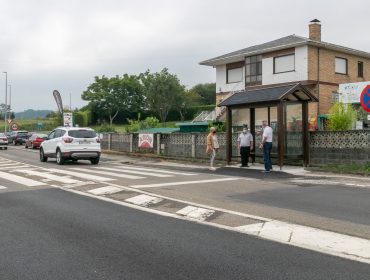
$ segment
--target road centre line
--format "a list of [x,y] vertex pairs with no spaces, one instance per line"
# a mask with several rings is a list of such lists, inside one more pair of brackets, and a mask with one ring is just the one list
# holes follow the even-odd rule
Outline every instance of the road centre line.
[[98,169],[106,170],[110,171],[121,172],[133,174],[144,175],[148,176],[164,178],[165,177],[173,177],[173,175],[160,174],[145,172],[130,170],[121,169],[113,168],[99,167]]
[[45,170],[51,171],[56,173],[60,173],[77,177],[85,179],[98,181],[102,182],[111,181],[115,180],[115,179],[104,177],[94,175],[90,174],[86,174],[77,172],[74,172],[69,170],[65,170],[51,168]]
[[175,171],[165,170],[153,168],[146,168],[136,167],[125,165],[117,165],[118,168],[136,170],[143,171],[156,172],[168,174],[177,175],[192,176],[197,175],[199,174],[191,173],[179,172]]
[[218,179],[209,179],[193,181],[172,182],[166,183],[149,184],[143,185],[130,185],[130,187],[135,188],[151,188],[169,186],[175,186],[182,185],[195,184],[214,183],[219,182],[232,181],[239,180],[242,178],[222,178]]
[[45,183],[33,180],[19,176],[12,174],[0,171],[0,177],[3,179],[24,185],[29,187],[36,186],[46,185]]
[[145,177],[136,176],[132,175],[119,173],[115,172],[101,171],[96,170],[98,169],[91,169],[77,168],[73,168],[73,170],[76,170],[84,172],[90,172],[103,175],[119,177],[119,178],[134,179],[144,179]]

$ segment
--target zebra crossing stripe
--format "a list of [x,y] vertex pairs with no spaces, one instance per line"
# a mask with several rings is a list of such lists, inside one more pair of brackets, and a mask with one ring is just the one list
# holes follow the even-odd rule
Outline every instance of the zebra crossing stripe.
[[74,172],[69,170],[65,170],[55,169],[52,168],[47,170],[57,173],[59,173],[69,175],[89,180],[102,181],[102,182],[107,181],[114,181],[115,179],[104,177],[94,175],[90,174],[86,174],[77,172]]
[[156,197],[151,196],[143,194],[130,198],[129,198],[124,201],[132,203],[139,206],[148,207],[149,205],[156,204],[164,200],[163,199],[158,197]]
[[186,206],[186,207],[176,212],[179,215],[184,216],[188,218],[203,221],[205,220],[213,214],[216,212],[213,210],[198,207],[190,206]]
[[0,162],[0,167],[13,166],[18,166],[23,164],[19,163],[16,163],[12,162],[14,163],[8,162],[10,163],[3,163],[5,164],[1,163]]
[[81,181],[73,179],[67,177],[63,177],[48,173],[44,172],[34,171],[36,170],[32,170],[18,169],[20,170],[15,170],[15,172],[24,173],[29,175],[41,177],[45,178],[49,180],[60,182],[67,184],[71,184],[80,183]]
[[181,172],[166,170],[151,168],[146,168],[136,167],[125,165],[117,165],[116,164],[117,168],[124,169],[134,170],[145,171],[162,173],[167,174],[178,175],[191,176],[198,175],[194,173],[189,173]]
[[99,169],[105,170],[118,172],[122,172],[131,174],[146,175],[146,176],[159,177],[163,178],[164,177],[173,177],[173,175],[162,174],[158,174],[154,173],[145,172],[130,170],[123,169],[117,168],[113,168],[99,167]]
[[129,187],[138,188],[153,188],[158,187],[173,186],[182,185],[195,184],[212,183],[240,180],[240,178],[221,178],[219,179],[209,179],[194,181],[185,181],[177,182],[159,183],[155,184],[139,185],[132,185]]
[[1,169],[4,170],[9,170],[16,169],[27,168],[31,167],[29,165],[19,164],[21,165],[16,164],[18,165],[4,166],[0,166]]
[[0,190],[5,189],[7,189],[7,187],[3,186],[0,185]]
[[90,169],[78,168],[73,168],[73,170],[76,170],[84,172],[90,172],[103,175],[112,176],[121,178],[132,179],[144,179],[145,177],[136,176],[132,175],[118,173],[103,171],[99,171],[95,169],[94,170]]
[[90,190],[88,192],[95,195],[104,195],[117,193],[122,191],[122,189],[117,187],[111,186],[106,186],[108,187],[103,187]]
[[31,187],[36,186],[46,185],[45,183],[37,181],[19,176],[0,171],[0,177],[3,179],[10,181],[27,186]]

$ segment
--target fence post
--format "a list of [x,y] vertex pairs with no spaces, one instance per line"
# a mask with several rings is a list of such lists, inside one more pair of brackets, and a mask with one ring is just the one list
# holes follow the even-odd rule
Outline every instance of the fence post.
[[130,147],[129,150],[131,154],[133,151],[133,134],[131,133],[129,138],[130,140]]
[[192,146],[192,158],[195,158],[196,156],[196,134],[192,134],[191,144]]
[[160,138],[161,140],[161,134],[159,133],[155,136],[157,136],[157,155],[160,155],[161,153],[161,143]]

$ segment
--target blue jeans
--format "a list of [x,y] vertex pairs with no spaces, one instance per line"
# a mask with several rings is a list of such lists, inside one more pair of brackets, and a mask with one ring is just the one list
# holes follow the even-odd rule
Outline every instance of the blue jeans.
[[270,156],[272,148],[272,142],[265,142],[263,145],[263,154],[265,170],[268,171],[270,171],[272,168],[271,156]]

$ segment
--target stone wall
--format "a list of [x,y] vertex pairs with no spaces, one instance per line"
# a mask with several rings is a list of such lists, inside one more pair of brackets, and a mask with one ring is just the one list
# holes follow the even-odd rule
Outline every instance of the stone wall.
[[326,131],[319,131],[310,133],[310,165],[315,166],[323,164],[365,164],[370,162],[370,130],[358,130],[354,131],[340,131],[336,132]]
[[[319,131],[310,133],[310,165],[315,166],[323,164],[362,164],[370,162],[370,130],[358,130],[356,131],[345,131],[341,132]],[[206,141],[207,133],[189,133],[155,134],[153,148],[149,149],[138,148],[138,134],[135,133],[131,134],[104,134],[101,144],[103,149],[131,153],[129,152],[152,154],[175,158],[187,158],[208,159],[206,152]],[[287,136],[286,154],[291,155],[298,154],[303,149],[302,144],[301,134],[290,132]],[[218,140],[220,145],[220,149],[217,156],[217,160],[226,160],[226,133],[218,133]],[[235,132],[232,136],[233,146],[232,155],[236,160],[239,155],[236,145],[238,134]],[[257,149],[257,155],[262,156],[262,151]],[[275,144],[273,153],[277,152]],[[260,161],[261,157],[255,160]],[[257,140],[257,144],[261,141]]]

